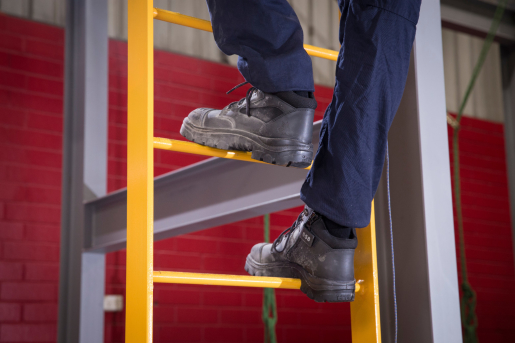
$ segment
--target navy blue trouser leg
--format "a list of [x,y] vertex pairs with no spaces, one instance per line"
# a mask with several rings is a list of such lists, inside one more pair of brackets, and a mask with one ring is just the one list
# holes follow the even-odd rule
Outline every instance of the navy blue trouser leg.
[[215,40],[221,51],[228,55],[239,55],[238,69],[247,81],[262,91],[270,93],[285,91],[314,91],[313,74],[311,60],[303,47],[303,32],[299,21],[295,13],[286,0],[207,0]]
[[[338,0],[342,14],[339,35],[341,46],[336,67],[336,80],[333,98],[325,113],[320,134],[320,145],[312,167],[301,190],[301,198],[310,207],[338,224],[351,227],[364,227],[370,222],[371,202],[376,192],[384,163],[387,135],[403,94],[420,7],[420,0]],[[226,53],[240,55],[238,66],[245,78],[256,87],[266,92],[273,92],[281,90],[311,90],[303,76],[289,74],[293,71],[310,73],[309,80],[312,84],[311,65],[305,62],[307,56],[299,51],[302,47],[302,31],[295,15],[285,0],[228,1],[208,0],[217,45]]]
[[306,204],[333,221],[345,226],[354,227],[364,227],[369,224],[371,213],[371,202],[376,192],[384,164],[387,135],[402,96],[407,76],[411,51],[414,40],[421,0],[372,1],[347,1],[340,0],[339,5],[342,13],[339,36],[341,44],[336,70],[336,82],[332,101],[325,112],[320,135],[320,145],[312,167],[301,190],[301,198]]

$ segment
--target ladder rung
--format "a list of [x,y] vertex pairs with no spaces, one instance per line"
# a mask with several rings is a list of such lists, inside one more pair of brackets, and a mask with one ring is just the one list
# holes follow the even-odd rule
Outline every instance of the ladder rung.
[[[292,278],[269,277],[253,276],[214,274],[192,273],[164,271],[154,271],[153,276],[154,283],[196,284],[201,285],[237,286],[244,287],[276,288],[287,289],[300,289],[301,285],[301,280]],[[356,293],[360,291],[360,283],[356,281],[355,288]]]
[[[154,137],[153,148],[180,152],[208,156],[217,157],[250,162],[269,164],[269,163],[259,161],[251,158],[251,152],[237,151],[217,149],[215,148],[203,146],[195,143],[156,137]],[[311,166],[303,169],[309,170]]]
[[[153,17],[156,19],[172,23],[197,29],[205,31],[212,32],[212,27],[210,21],[204,20],[174,12],[156,8],[153,8]],[[336,61],[338,56],[338,51],[322,48],[306,44],[303,45],[305,49],[309,55],[326,59]]]
[[245,276],[237,275],[209,274],[162,271],[161,271],[154,271],[153,277],[153,281],[157,283],[168,283],[187,284],[210,285],[231,286],[250,287],[275,288],[292,289],[300,289],[301,283],[300,279],[272,277]]

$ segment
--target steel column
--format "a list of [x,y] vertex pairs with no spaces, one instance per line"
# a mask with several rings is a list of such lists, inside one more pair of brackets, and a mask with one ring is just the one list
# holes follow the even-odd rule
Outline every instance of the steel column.
[[105,258],[103,254],[83,253],[84,241],[84,202],[106,194],[107,134],[107,65],[108,61],[107,4],[102,0],[68,0],[67,5],[66,28],[64,124],[63,141],[63,166],[60,274],[58,342],[98,342],[103,340],[103,305],[105,270]]
[[513,246],[515,249],[515,48],[501,47],[503,86],[504,116],[504,129],[506,156],[507,172],[509,188],[510,210],[511,215],[512,235]]
[[105,253],[98,253],[86,252],[82,254],[81,281],[80,308],[80,316],[79,339],[79,343],[95,343],[104,341],[104,316],[103,303],[105,291]]
[[[444,86],[440,11],[439,0],[423,0],[406,87],[402,101],[389,134],[391,200],[394,235],[398,312],[399,342],[431,342],[454,343],[462,342],[459,306],[459,299],[453,218]],[[392,342],[394,327],[390,243],[385,174],[376,197],[377,211],[378,241],[381,311],[384,342]]]

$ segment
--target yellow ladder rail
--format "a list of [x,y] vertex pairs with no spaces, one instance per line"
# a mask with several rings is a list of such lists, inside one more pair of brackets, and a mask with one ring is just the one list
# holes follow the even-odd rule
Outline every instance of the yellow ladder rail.
[[152,0],[128,0],[128,7],[128,110],[127,163],[127,236],[126,305],[126,342],[152,343],[153,285],[153,216],[154,210],[153,177],[153,104],[154,100],[153,49],[153,31]]
[[[256,160],[251,158],[252,153],[250,152],[231,150],[226,150],[209,147],[190,142],[168,139],[166,138],[154,137],[153,146],[157,149],[167,150],[171,151],[194,154],[206,156],[217,157],[249,162],[262,163],[271,165],[268,163]],[[310,170],[311,166],[303,169]]]
[[[212,32],[212,27],[210,21],[197,18],[185,15],[175,12],[165,10],[157,8],[153,8],[153,15],[155,19],[168,22],[201,30],[209,32]],[[338,51],[322,48],[306,44],[303,45],[305,49],[309,55],[326,59],[336,61],[338,56]]]
[[[126,343],[152,343],[153,283],[191,284],[300,289],[301,283],[300,279],[230,275],[188,273],[168,271],[153,271],[153,148],[262,163],[251,159],[251,153],[210,148],[189,142],[153,137],[153,18],[212,32],[211,22],[173,12],[153,8],[153,0],[129,0],[128,5],[128,110],[127,205],[127,242]],[[374,208],[372,203],[372,216],[369,226],[356,231],[360,244],[356,250],[355,257],[356,296],[351,308],[352,339],[354,343],[381,342]],[[308,45],[304,45],[308,54],[332,60],[337,60],[338,52]]]

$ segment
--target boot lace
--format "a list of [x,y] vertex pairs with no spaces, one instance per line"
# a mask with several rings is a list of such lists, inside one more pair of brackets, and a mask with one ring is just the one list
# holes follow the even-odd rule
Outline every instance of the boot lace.
[[[229,107],[235,104],[240,105],[241,105],[243,101],[246,101],[246,113],[249,117],[251,116],[250,111],[250,100],[254,92],[258,90],[256,87],[252,87],[247,90],[245,98],[243,98],[240,100],[236,102],[229,104]],[[249,82],[246,81],[234,87],[225,94],[229,94],[235,90],[249,83]]]
[[[273,243],[272,245],[272,249],[277,251],[276,248],[278,244],[282,241],[283,237],[286,237],[286,241],[284,245],[284,247],[286,247],[291,236],[291,234],[297,227],[302,221],[304,216],[308,214],[308,210],[304,209],[299,215],[293,224],[288,228],[283,231]],[[307,225],[311,220],[312,216],[311,215],[306,224]]]

